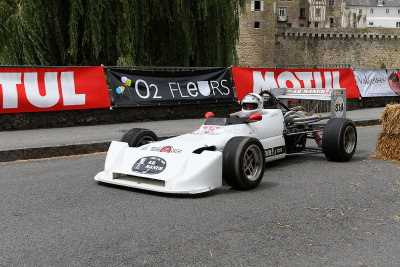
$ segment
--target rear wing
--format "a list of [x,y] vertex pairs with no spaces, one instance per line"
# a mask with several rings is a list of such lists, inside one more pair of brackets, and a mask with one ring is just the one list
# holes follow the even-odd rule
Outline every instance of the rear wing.
[[339,89],[312,88],[311,88],[274,88],[270,91],[286,106],[289,99],[298,100],[306,100],[331,101],[331,118],[345,118],[346,116],[347,103],[346,100],[346,89],[343,88]]

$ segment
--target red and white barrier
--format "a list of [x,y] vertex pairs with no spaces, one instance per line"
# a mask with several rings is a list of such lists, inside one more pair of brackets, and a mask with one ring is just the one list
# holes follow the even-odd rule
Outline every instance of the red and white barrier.
[[0,113],[8,113],[31,112],[82,109],[101,108],[110,107],[110,103],[103,67],[99,66],[95,67],[73,67],[51,68],[0,68]]
[[280,69],[256,68],[232,67],[232,71],[237,93],[238,99],[241,100],[243,96],[249,93],[259,93],[260,91],[267,90],[269,91],[274,88],[289,88],[298,89],[305,88],[310,89],[315,88],[319,90],[328,89],[335,89],[346,88],[347,92],[347,98],[359,98],[360,96],[352,69]]

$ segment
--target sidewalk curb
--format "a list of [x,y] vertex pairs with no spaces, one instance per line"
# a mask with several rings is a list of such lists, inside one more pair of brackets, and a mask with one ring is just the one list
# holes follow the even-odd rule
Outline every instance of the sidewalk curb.
[[87,154],[107,151],[110,145],[111,141],[104,141],[106,142],[87,143],[79,144],[63,145],[48,147],[26,148],[15,149],[0,151],[0,162],[8,162],[20,160],[38,159],[65,156],[78,155],[83,154]]
[[[76,155],[89,154],[99,152],[106,152],[110,145],[111,141],[101,141],[103,142],[82,143],[78,144],[60,145],[48,147],[24,148],[5,150],[0,151],[0,162],[11,162],[21,160],[39,159],[55,157],[70,156]],[[381,122],[380,119],[372,119],[368,120],[353,121],[356,126],[375,126],[380,125]],[[159,137],[159,140],[163,140],[174,136],[166,136],[164,137]]]
[[381,120],[379,119],[368,119],[370,120],[366,120],[354,121],[355,126],[376,126],[381,124]]

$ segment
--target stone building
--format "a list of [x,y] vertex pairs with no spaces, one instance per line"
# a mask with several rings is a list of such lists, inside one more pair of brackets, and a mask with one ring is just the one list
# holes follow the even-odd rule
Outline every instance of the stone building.
[[326,20],[326,0],[309,0],[309,7],[310,13],[309,18],[310,26],[316,28],[323,28],[328,24]]
[[[260,1],[246,0],[246,11],[240,14],[240,38],[237,46],[237,50],[240,66],[251,67],[268,67],[296,65],[307,65],[311,67],[322,65],[344,65],[356,68],[400,68],[400,29],[369,28],[365,29],[345,29],[340,26],[344,0],[266,0]],[[322,8],[318,12],[316,8]]]
[[276,23],[276,27],[280,28],[285,27],[309,27],[308,20],[308,9],[307,0],[301,0],[291,1],[293,0],[285,1],[280,0],[278,1],[274,1],[274,5],[276,10],[277,18]]
[[342,10],[343,0],[308,0],[309,16],[309,22],[310,27],[321,28],[331,28],[337,27],[341,25]]
[[329,27],[331,28],[335,28],[340,26],[341,24],[342,13],[343,5],[343,0],[328,0],[327,3],[326,8],[326,12],[327,20],[329,23]]
[[237,50],[240,66],[257,66],[259,67],[264,66],[274,66],[275,41],[277,18],[277,16],[274,11],[276,8],[275,0],[270,0],[256,1],[246,0],[246,12],[240,14],[240,35],[239,42],[237,46]]

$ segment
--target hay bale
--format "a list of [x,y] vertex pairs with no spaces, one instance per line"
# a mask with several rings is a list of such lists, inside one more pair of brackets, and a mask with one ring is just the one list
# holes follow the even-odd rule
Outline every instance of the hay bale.
[[400,104],[388,104],[384,110],[381,115],[382,127],[382,132],[378,136],[376,148],[376,154],[373,156],[386,160],[393,160],[400,161]]
[[379,158],[386,160],[393,160],[400,161],[400,134],[389,134],[381,132],[378,136],[376,149],[377,149],[376,157]]
[[308,116],[308,112],[306,111],[305,107],[301,106],[297,106],[293,107],[290,109],[296,112],[305,116]]
[[388,104],[384,110],[381,114],[382,128],[382,132],[383,132],[391,134],[400,134],[400,104]]

